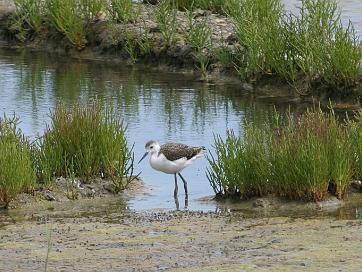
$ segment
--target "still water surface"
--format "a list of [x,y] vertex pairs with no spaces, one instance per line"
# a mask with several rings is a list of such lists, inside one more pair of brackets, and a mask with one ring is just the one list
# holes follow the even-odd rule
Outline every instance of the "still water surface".
[[[42,53],[0,49],[0,114],[16,114],[21,120],[20,127],[27,136],[34,139],[42,134],[50,120],[49,113],[60,100],[69,106],[77,102],[86,104],[96,98],[112,102],[123,120],[128,126],[127,135],[130,145],[135,144],[134,149],[136,161],[143,155],[145,142],[151,139],[157,140],[161,143],[170,142],[181,142],[193,145],[202,145],[212,151],[214,134],[218,134],[224,137],[228,128],[238,133],[243,133],[243,125],[246,120],[258,122],[269,122],[275,107],[282,112],[289,108],[293,111],[303,111],[305,106],[286,103],[280,98],[255,99],[243,94],[238,85],[228,84],[206,84],[178,72],[160,72],[156,70],[94,62],[80,61]],[[161,209],[175,209],[173,176],[154,171],[145,160],[140,165],[136,165],[136,172],[142,172],[141,177],[146,186],[146,192],[131,199],[127,204],[128,208],[138,211]],[[200,158],[191,166],[185,169],[183,173],[189,184],[189,210],[215,211],[226,207],[215,202],[200,200],[214,195],[206,177],[207,162],[205,158]],[[352,207],[343,210],[343,217],[362,217],[362,200],[360,196]],[[245,210],[252,211],[251,202],[239,205],[231,204],[226,209],[245,212]],[[183,189],[180,183],[180,208],[183,209]],[[110,211],[111,207],[102,205],[102,210]],[[89,212],[90,205],[86,205],[84,212]],[[294,207],[292,214],[301,207]],[[288,207],[286,214],[291,215]],[[300,211],[304,215],[303,207]],[[312,216],[316,212],[308,213]],[[98,208],[94,207],[96,213]]]
[[[161,143],[170,142],[181,142],[196,146],[203,145],[208,149],[212,149],[214,133],[224,137],[228,128],[241,133],[245,119],[265,120],[269,118],[274,106],[272,101],[251,102],[250,98],[243,96],[237,85],[215,85],[198,82],[191,77],[175,72],[162,72],[94,62],[77,61],[45,54],[0,49],[0,114],[10,115],[14,113],[21,119],[20,127],[27,136],[34,139],[43,133],[49,121],[49,113],[60,100],[68,105],[77,102],[86,104],[96,97],[105,100],[112,101],[128,126],[127,136],[131,145],[135,144],[134,150],[137,161],[143,155],[145,142],[153,138]],[[141,177],[145,182],[150,193],[134,200],[129,204],[135,209],[174,208],[173,190],[174,186],[173,176],[154,171],[146,160],[136,167],[137,172],[142,171]],[[214,195],[205,175],[207,164],[206,158],[200,158],[191,166],[184,170],[183,175],[189,183],[190,200],[189,209],[214,209],[213,205],[205,204],[195,200],[201,197]],[[288,105],[278,104],[278,108],[288,107]],[[181,185],[179,190],[183,195],[183,189]],[[181,194],[180,199],[181,208],[183,203]]]

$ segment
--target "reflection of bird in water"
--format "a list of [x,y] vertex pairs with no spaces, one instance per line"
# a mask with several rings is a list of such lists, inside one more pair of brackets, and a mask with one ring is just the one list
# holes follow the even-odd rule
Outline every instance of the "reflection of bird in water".
[[184,144],[176,143],[169,143],[161,145],[156,141],[151,140],[147,142],[145,146],[146,152],[140,160],[139,163],[150,153],[150,164],[153,169],[169,174],[174,174],[175,184],[174,197],[177,198],[178,191],[177,178],[177,174],[182,179],[184,186],[185,194],[185,198],[189,197],[188,196],[187,182],[183,177],[180,172],[186,167],[191,164],[197,158],[202,156],[206,151],[205,147],[192,147]]

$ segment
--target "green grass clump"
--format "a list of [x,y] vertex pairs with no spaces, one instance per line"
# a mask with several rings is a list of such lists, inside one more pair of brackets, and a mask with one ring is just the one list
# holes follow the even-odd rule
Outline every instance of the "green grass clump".
[[326,143],[326,129],[327,118],[320,112],[308,112],[304,116],[296,117],[290,114],[287,118],[287,124],[277,128],[277,131],[270,140],[270,179],[274,190],[278,195],[285,196],[292,199],[323,200],[328,191],[329,179],[329,170],[328,151]]
[[356,81],[358,76],[359,70],[358,64],[362,56],[362,52],[354,29],[351,23],[345,29],[342,25],[340,18],[341,14],[335,0],[303,0],[299,15],[295,20],[296,29],[295,30],[296,39],[291,44],[296,50],[295,54],[298,56],[297,61],[298,66],[311,81],[317,79],[331,86],[352,86]]
[[348,125],[350,128],[350,134],[351,144],[353,147],[352,153],[353,155],[353,161],[355,172],[354,170],[354,175],[356,179],[362,180],[362,112],[361,110],[356,113],[355,120],[349,120]]
[[175,0],[176,3],[179,9],[184,11],[185,10],[190,10],[198,8],[200,9],[213,11],[219,13],[223,13],[224,6],[226,1],[228,0]]
[[177,17],[176,19],[177,11],[177,6],[174,0],[162,0],[158,5],[155,11],[155,19],[159,27],[165,42],[166,46],[170,46],[175,43],[176,39],[177,27]]
[[111,12],[113,16],[113,17],[116,21],[125,23],[132,22],[136,21],[139,12],[135,7],[132,0],[111,0]]
[[92,106],[86,107],[75,105],[68,111],[63,104],[58,105],[51,116],[51,123],[40,142],[39,146],[38,163],[46,182],[50,183],[53,177],[62,176],[67,177],[70,172],[73,176],[82,178],[86,181],[95,176],[101,176],[115,181],[119,186],[124,176],[131,175],[133,170],[133,158],[132,151],[128,148],[125,133],[126,129],[122,122],[118,119],[115,112],[112,107],[102,107],[100,102],[95,102]]
[[284,54],[286,46],[283,37],[283,28],[282,24],[283,8],[280,0],[231,0],[227,3],[226,12],[233,18],[239,43],[245,48],[245,50],[238,62],[238,70],[241,76],[245,79],[259,77],[260,75],[273,73],[277,69],[286,69],[280,66],[287,65]]
[[337,87],[344,90],[357,83],[359,74],[359,63],[362,57],[362,53],[358,38],[351,23],[346,28],[342,26],[336,0],[302,0],[300,11],[296,16],[285,12],[281,0],[228,0],[225,5],[225,10],[233,19],[238,39],[244,49],[236,62],[236,69],[244,80],[254,80],[266,75],[273,75],[281,77],[292,83],[301,78],[306,78],[310,84],[321,83],[327,87]]
[[208,67],[209,61],[209,54],[208,50],[211,45],[211,31],[207,23],[207,18],[197,21],[194,17],[192,11],[188,11],[187,22],[188,22],[186,32],[186,41],[192,46],[193,50],[193,56],[198,65],[198,67],[203,74],[205,74]]
[[[271,193],[291,199],[298,199],[318,201],[325,199],[329,192],[335,195],[340,199],[344,197],[354,172],[354,163],[359,156],[355,154],[350,135],[351,124],[345,123],[340,123],[332,111],[325,113],[319,110],[312,110],[298,117],[288,113],[283,123],[276,114],[276,125],[272,127],[261,127],[252,123],[246,124],[243,137],[239,137],[229,132],[225,143],[218,135],[215,139],[215,156],[210,154],[209,161],[208,178],[216,193],[226,195],[235,194],[243,198],[254,196],[261,196]],[[358,135],[356,126],[355,131],[357,140]]]
[[80,11],[80,5],[77,1],[71,0],[46,0],[46,5],[48,13],[48,17],[51,25],[58,31],[64,35],[76,48],[81,49],[85,47],[87,43],[86,35],[87,35],[86,23]]
[[35,171],[33,170],[33,166],[31,158],[31,149],[27,140],[17,128],[18,119],[14,118],[10,119],[5,117],[6,118],[0,119],[0,194],[0,201],[7,205],[11,199],[21,192],[28,191],[34,187],[35,181]]
[[212,154],[209,160],[211,167],[208,171],[207,176],[216,193],[221,193],[228,195],[238,194],[243,198],[247,198],[251,196],[260,196],[266,194],[268,189],[267,182],[269,167],[268,163],[267,148],[265,144],[265,136],[263,131],[250,124],[245,127],[245,137],[243,140],[230,131],[227,133],[227,137],[225,143],[220,136],[215,136],[215,141],[216,159]]
[[78,0],[80,2],[78,3],[77,4],[77,0],[73,2],[75,2],[78,6],[79,10],[79,13],[85,20],[88,23],[92,22],[99,18],[100,14],[105,11],[108,4],[108,0]]
[[12,19],[12,23],[13,23],[17,30],[16,38],[21,41],[25,41],[29,33],[33,33],[37,35],[41,34],[43,28],[44,14],[45,13],[44,6],[44,2],[36,0],[17,0],[14,2],[16,7],[16,11]]

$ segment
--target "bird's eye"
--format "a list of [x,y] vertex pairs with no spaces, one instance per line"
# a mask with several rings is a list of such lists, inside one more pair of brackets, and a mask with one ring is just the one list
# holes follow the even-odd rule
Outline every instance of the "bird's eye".
[[154,146],[149,147],[152,149],[153,147]]

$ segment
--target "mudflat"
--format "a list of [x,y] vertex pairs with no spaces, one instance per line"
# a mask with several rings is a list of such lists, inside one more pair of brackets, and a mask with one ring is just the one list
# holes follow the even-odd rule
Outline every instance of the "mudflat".
[[362,248],[361,220],[339,220],[328,217],[308,218],[275,217],[271,218],[245,218],[237,213],[209,213],[185,211],[137,212],[122,209],[118,212],[107,213],[107,209],[96,215],[56,216],[45,220],[37,216],[11,222],[0,227],[0,271],[42,271],[45,267],[49,236],[51,245],[48,261],[48,271],[293,271],[359,271],[362,266],[361,252]]

